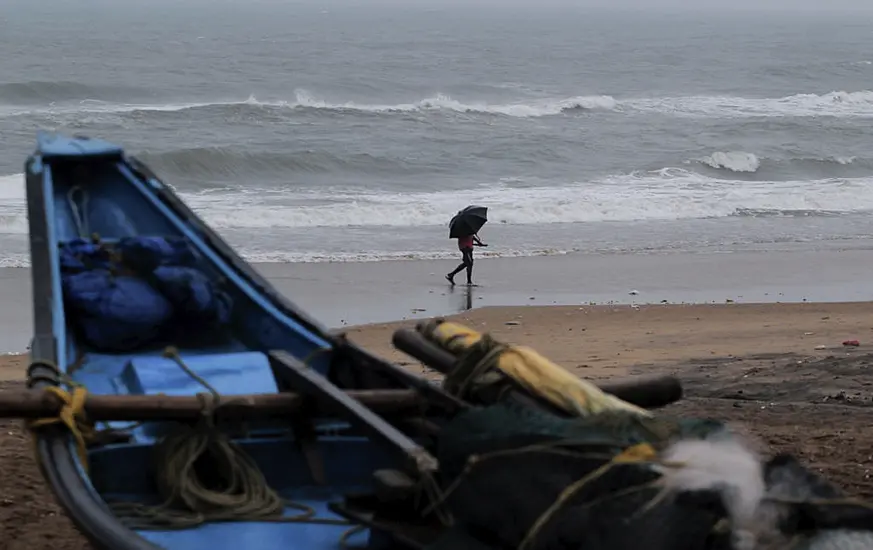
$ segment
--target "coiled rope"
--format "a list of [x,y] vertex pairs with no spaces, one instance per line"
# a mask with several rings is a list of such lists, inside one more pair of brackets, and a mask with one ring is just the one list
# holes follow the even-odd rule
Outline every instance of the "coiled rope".
[[[165,349],[164,356],[173,360],[185,373],[204,387],[208,393],[196,394],[201,401],[203,413],[194,425],[179,424],[155,445],[154,463],[157,474],[155,479],[162,502],[154,505],[123,501],[107,502],[109,508],[126,527],[137,530],[166,530],[189,529],[205,523],[243,521],[306,523],[353,526],[340,537],[343,543],[352,535],[366,528],[344,520],[315,517],[316,511],[309,506],[285,500],[270,487],[255,461],[214,424],[215,413],[224,404],[219,393],[205,380],[186,365],[175,348]],[[73,386],[71,394],[56,386],[47,387],[46,391],[58,397],[63,404],[57,418],[39,419],[28,424],[32,431],[50,425],[61,424],[67,427],[75,441],[78,456],[84,468],[88,470],[87,443],[99,435],[85,414],[87,390],[67,377],[54,366],[42,364],[57,371],[58,378]],[[284,515],[287,508],[299,510],[299,514],[288,517]]]

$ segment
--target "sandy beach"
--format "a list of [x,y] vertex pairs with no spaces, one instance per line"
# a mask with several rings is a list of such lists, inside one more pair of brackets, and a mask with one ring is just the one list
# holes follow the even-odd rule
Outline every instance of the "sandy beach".
[[[505,341],[532,346],[575,374],[595,380],[618,376],[668,372],[678,374],[686,388],[686,399],[666,409],[664,413],[713,417],[728,420],[752,436],[766,454],[781,451],[796,453],[853,494],[873,497],[873,438],[867,428],[873,420],[870,370],[873,365],[873,303],[718,304],[720,305],[576,306],[486,307],[451,317]],[[86,547],[42,483],[28,440],[18,422],[3,422],[0,446],[0,495],[0,539],[8,549],[77,549]],[[415,361],[393,349],[389,341],[395,328],[414,325],[414,320],[350,327],[346,331],[350,339],[419,373],[424,371]],[[0,376],[6,389],[20,389],[26,361],[24,356],[7,356],[0,361]],[[842,346],[845,340],[859,340],[860,346]]]

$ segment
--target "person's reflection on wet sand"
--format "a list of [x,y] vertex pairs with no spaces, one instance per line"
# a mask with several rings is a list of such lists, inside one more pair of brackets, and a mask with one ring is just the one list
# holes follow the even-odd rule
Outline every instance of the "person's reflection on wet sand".
[[[473,294],[475,286],[461,286],[458,290],[461,300],[457,312],[461,312],[471,310],[473,306]],[[453,286],[449,288],[449,294],[455,294],[457,287]]]

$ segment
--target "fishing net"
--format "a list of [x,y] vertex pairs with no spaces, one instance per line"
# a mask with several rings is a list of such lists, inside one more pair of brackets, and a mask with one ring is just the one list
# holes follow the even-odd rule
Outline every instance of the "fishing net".
[[[448,528],[427,550],[473,550],[496,549],[538,550],[567,549],[602,550],[648,549],[653,550],[873,550],[873,503],[850,497],[786,453],[763,462],[721,423],[713,420],[642,416],[625,411],[609,411],[581,418],[563,418],[518,404],[502,403],[461,413],[444,427],[435,450],[440,463],[440,494],[430,505],[452,519]],[[706,449],[708,454],[679,453],[680,446],[693,450]]]
[[726,514],[718,493],[711,491],[688,492],[676,498],[663,499],[655,462],[657,450],[676,438],[705,437],[723,429],[720,423],[706,420],[678,420],[644,417],[625,411],[607,412],[585,418],[565,419],[513,404],[505,403],[461,414],[446,427],[440,437],[437,454],[441,464],[444,505],[454,520],[453,528],[428,550],[473,550],[484,548],[516,548],[523,550],[582,548],[589,550],[618,550],[645,547],[655,549],[706,549],[729,548],[729,533],[715,529]]

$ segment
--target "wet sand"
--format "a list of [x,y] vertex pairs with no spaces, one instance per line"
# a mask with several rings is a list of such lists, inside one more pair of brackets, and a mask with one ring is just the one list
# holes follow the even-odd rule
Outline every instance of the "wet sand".
[[[873,286],[868,279],[872,252],[855,243],[853,248],[839,248],[840,243],[823,243],[821,250],[794,249],[787,244],[767,252],[751,250],[730,253],[610,254],[574,254],[543,257],[476,259],[474,280],[482,286],[471,288],[459,285],[452,289],[442,277],[457,264],[457,260],[401,261],[358,263],[256,264],[256,268],[281,292],[328,328],[452,314],[488,306],[563,305],[598,303],[723,303],[728,299],[738,303],[811,302],[859,302],[873,300]],[[21,268],[0,268],[0,351],[20,351],[28,344],[32,328],[30,270]]]
[[[873,303],[797,303],[781,304],[510,307],[485,308],[460,314],[453,318],[509,342],[531,345],[577,375],[597,380],[615,376],[667,372],[678,374],[686,388],[686,399],[664,412],[693,416],[708,416],[727,420],[753,436],[765,453],[784,451],[795,453],[851,493],[873,498],[873,435],[868,428],[873,422]],[[41,481],[28,439],[17,421],[5,421],[0,428],[0,547],[18,550],[79,549],[87,546],[59,510]],[[419,373],[423,367],[390,346],[391,332],[401,326],[411,326],[414,320],[347,328],[350,339]],[[0,358],[0,377],[5,388],[20,389],[26,360],[22,357]],[[844,340],[859,340],[860,347],[842,346]]]

